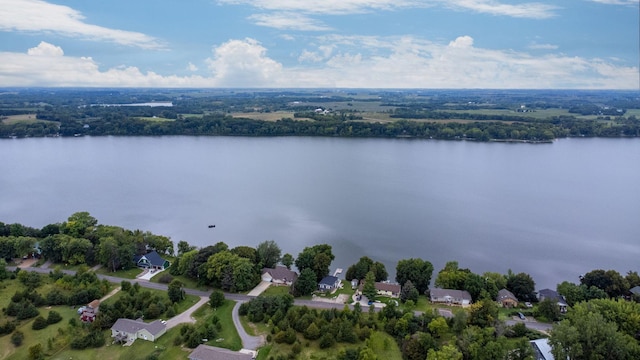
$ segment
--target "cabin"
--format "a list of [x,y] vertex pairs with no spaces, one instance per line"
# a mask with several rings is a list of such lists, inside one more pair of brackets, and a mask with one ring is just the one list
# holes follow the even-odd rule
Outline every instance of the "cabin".
[[318,286],[319,290],[324,291],[331,291],[338,288],[340,285],[340,281],[337,277],[333,276],[326,276],[319,282]]
[[472,298],[468,291],[464,290],[445,289],[435,288],[430,290],[430,301],[433,303],[441,303],[449,305],[457,305],[465,307],[471,304]]
[[281,285],[285,285],[290,286],[298,277],[297,273],[283,266],[277,266],[274,268],[262,268],[262,281],[270,282],[274,284]]
[[215,347],[201,344],[196,347],[191,353],[188,357],[189,360],[250,360],[255,359],[255,352],[237,352],[222,348]]
[[144,255],[136,255],[133,260],[137,267],[152,269],[159,270],[164,270],[170,266],[170,262],[164,259],[154,250]]
[[134,320],[123,318],[119,318],[111,328],[113,338],[117,341],[123,342],[130,345],[132,343],[137,339],[141,339],[153,342],[166,332],[166,326],[162,321],[158,320],[148,323],[143,322],[142,319]]
[[496,300],[500,305],[501,306],[505,308],[513,308],[518,306],[518,300],[513,293],[506,289],[501,289],[498,293]]

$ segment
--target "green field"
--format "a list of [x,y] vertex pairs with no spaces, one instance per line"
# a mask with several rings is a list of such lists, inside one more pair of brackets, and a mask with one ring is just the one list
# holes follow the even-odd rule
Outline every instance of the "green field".
[[36,118],[36,114],[26,114],[22,115],[12,115],[4,117],[2,121],[2,123],[6,124],[25,123],[48,122],[55,123],[52,121],[44,120],[40,120]]
[[113,272],[108,269],[104,267],[101,267],[95,271],[98,275],[99,274],[129,279],[136,279],[137,275],[141,274],[142,270],[138,268],[133,268],[126,270],[119,270],[115,272]]
[[197,321],[207,321],[212,317],[217,315],[222,326],[218,339],[210,339],[205,344],[212,346],[225,348],[236,351],[240,350],[242,347],[242,341],[234,325],[232,317],[232,310],[235,305],[235,301],[226,300],[225,304],[213,310],[207,303],[192,314]]

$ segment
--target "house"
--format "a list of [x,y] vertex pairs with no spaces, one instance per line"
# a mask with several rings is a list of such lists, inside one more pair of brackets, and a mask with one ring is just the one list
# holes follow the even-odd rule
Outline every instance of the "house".
[[518,303],[518,300],[513,293],[506,289],[501,289],[498,293],[496,300],[502,307],[506,308],[510,308],[517,307]]
[[83,322],[93,322],[95,319],[97,315],[100,303],[100,301],[96,299],[91,302],[85,306],[81,307],[78,311],[80,315],[80,320]]
[[[386,282],[375,282],[374,285],[378,295],[396,298],[400,298],[401,286],[398,284],[394,284]],[[359,290],[361,294],[364,286],[364,282],[360,282]]]
[[137,267],[148,268],[159,270],[164,270],[170,266],[170,262],[164,259],[154,250],[144,255],[136,255],[133,260]]
[[631,294],[636,296],[640,296],[640,286],[636,286],[634,287],[629,290]]
[[325,291],[330,291],[339,287],[340,285],[340,281],[337,277],[333,276],[326,276],[319,282],[318,286],[320,290]]
[[277,284],[291,285],[298,277],[297,273],[283,266],[277,266],[274,268],[262,268],[262,280],[268,282],[272,283]]
[[534,351],[534,360],[554,360],[554,356],[551,352],[551,347],[549,343],[547,338],[543,338],[539,339],[530,341],[530,345],[531,345]]
[[543,289],[538,292],[538,298],[540,302],[546,299],[549,299],[556,302],[559,308],[561,313],[566,313],[567,311],[568,305],[565,298],[561,295],[555,291],[550,289]]
[[189,360],[250,360],[255,359],[255,355],[245,353],[241,352],[237,352],[222,348],[214,347],[206,345],[201,344],[196,347],[191,353],[188,357]]
[[435,288],[430,290],[430,299],[432,303],[444,303],[450,305],[457,305],[466,306],[470,305],[472,301],[472,297],[466,290],[462,290],[444,289]]
[[146,323],[141,320],[134,320],[123,318],[119,318],[111,328],[112,336],[115,340],[132,343],[138,338],[153,342],[154,341],[166,332],[166,325],[159,320],[154,321],[150,323]]

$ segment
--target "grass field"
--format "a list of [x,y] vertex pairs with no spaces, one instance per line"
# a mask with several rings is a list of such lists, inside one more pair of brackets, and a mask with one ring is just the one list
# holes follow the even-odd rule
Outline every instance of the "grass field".
[[242,341],[234,325],[232,317],[232,310],[235,305],[235,301],[226,300],[225,304],[213,310],[207,303],[193,313],[193,317],[198,321],[206,321],[215,315],[217,315],[222,325],[223,325],[217,339],[210,339],[205,344],[213,346],[225,348],[236,351],[242,349]]
[[[247,118],[256,120],[269,121],[275,121],[280,120],[283,118],[289,118],[294,119],[294,112],[290,111],[276,111],[274,112],[240,112],[230,114],[235,118]],[[296,120],[301,120],[300,118]]]
[[2,123],[7,124],[13,124],[22,122],[25,123],[46,122],[51,122],[53,121],[44,120],[40,120],[36,118],[36,114],[24,114],[22,115],[13,115],[7,116],[3,121],[2,119]]
[[115,272],[113,272],[103,266],[95,271],[97,274],[101,274],[105,275],[118,277],[128,279],[135,279],[137,275],[141,274],[142,270],[138,268],[133,268],[126,270],[119,270]]
[[[171,275],[174,279],[178,279],[182,282],[184,287],[194,289],[206,291],[211,290],[211,288],[204,286],[198,286],[197,281],[193,279],[183,275],[176,275],[178,276]],[[152,277],[150,281],[156,283],[161,283],[159,281],[163,274],[168,274],[168,271],[163,271]]]
[[176,121],[173,119],[159,117],[138,117],[138,119],[148,121],[155,122],[159,122]]

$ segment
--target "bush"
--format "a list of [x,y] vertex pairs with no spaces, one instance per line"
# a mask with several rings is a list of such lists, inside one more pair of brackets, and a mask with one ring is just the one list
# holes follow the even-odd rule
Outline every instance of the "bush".
[[14,331],[16,327],[16,326],[15,322],[8,322],[8,321],[4,323],[6,324],[0,325],[0,335],[8,334]]
[[219,307],[223,305],[225,301],[224,293],[220,290],[216,290],[211,293],[211,294],[209,298],[209,303],[211,307],[215,308]]
[[161,283],[166,284],[172,283],[170,282],[173,281],[174,278],[170,274],[164,273],[159,277],[158,281]]
[[62,319],[62,317],[58,312],[54,311],[50,311],[50,312],[47,319],[47,323],[50,324],[54,324],[60,322]]
[[24,339],[24,334],[20,331],[18,330],[13,333],[11,337],[11,343],[15,346],[17,347],[21,345]]
[[45,328],[48,326],[48,322],[47,321],[44,317],[40,316],[38,316],[34,321],[32,324],[32,329],[35,330],[40,330]]

